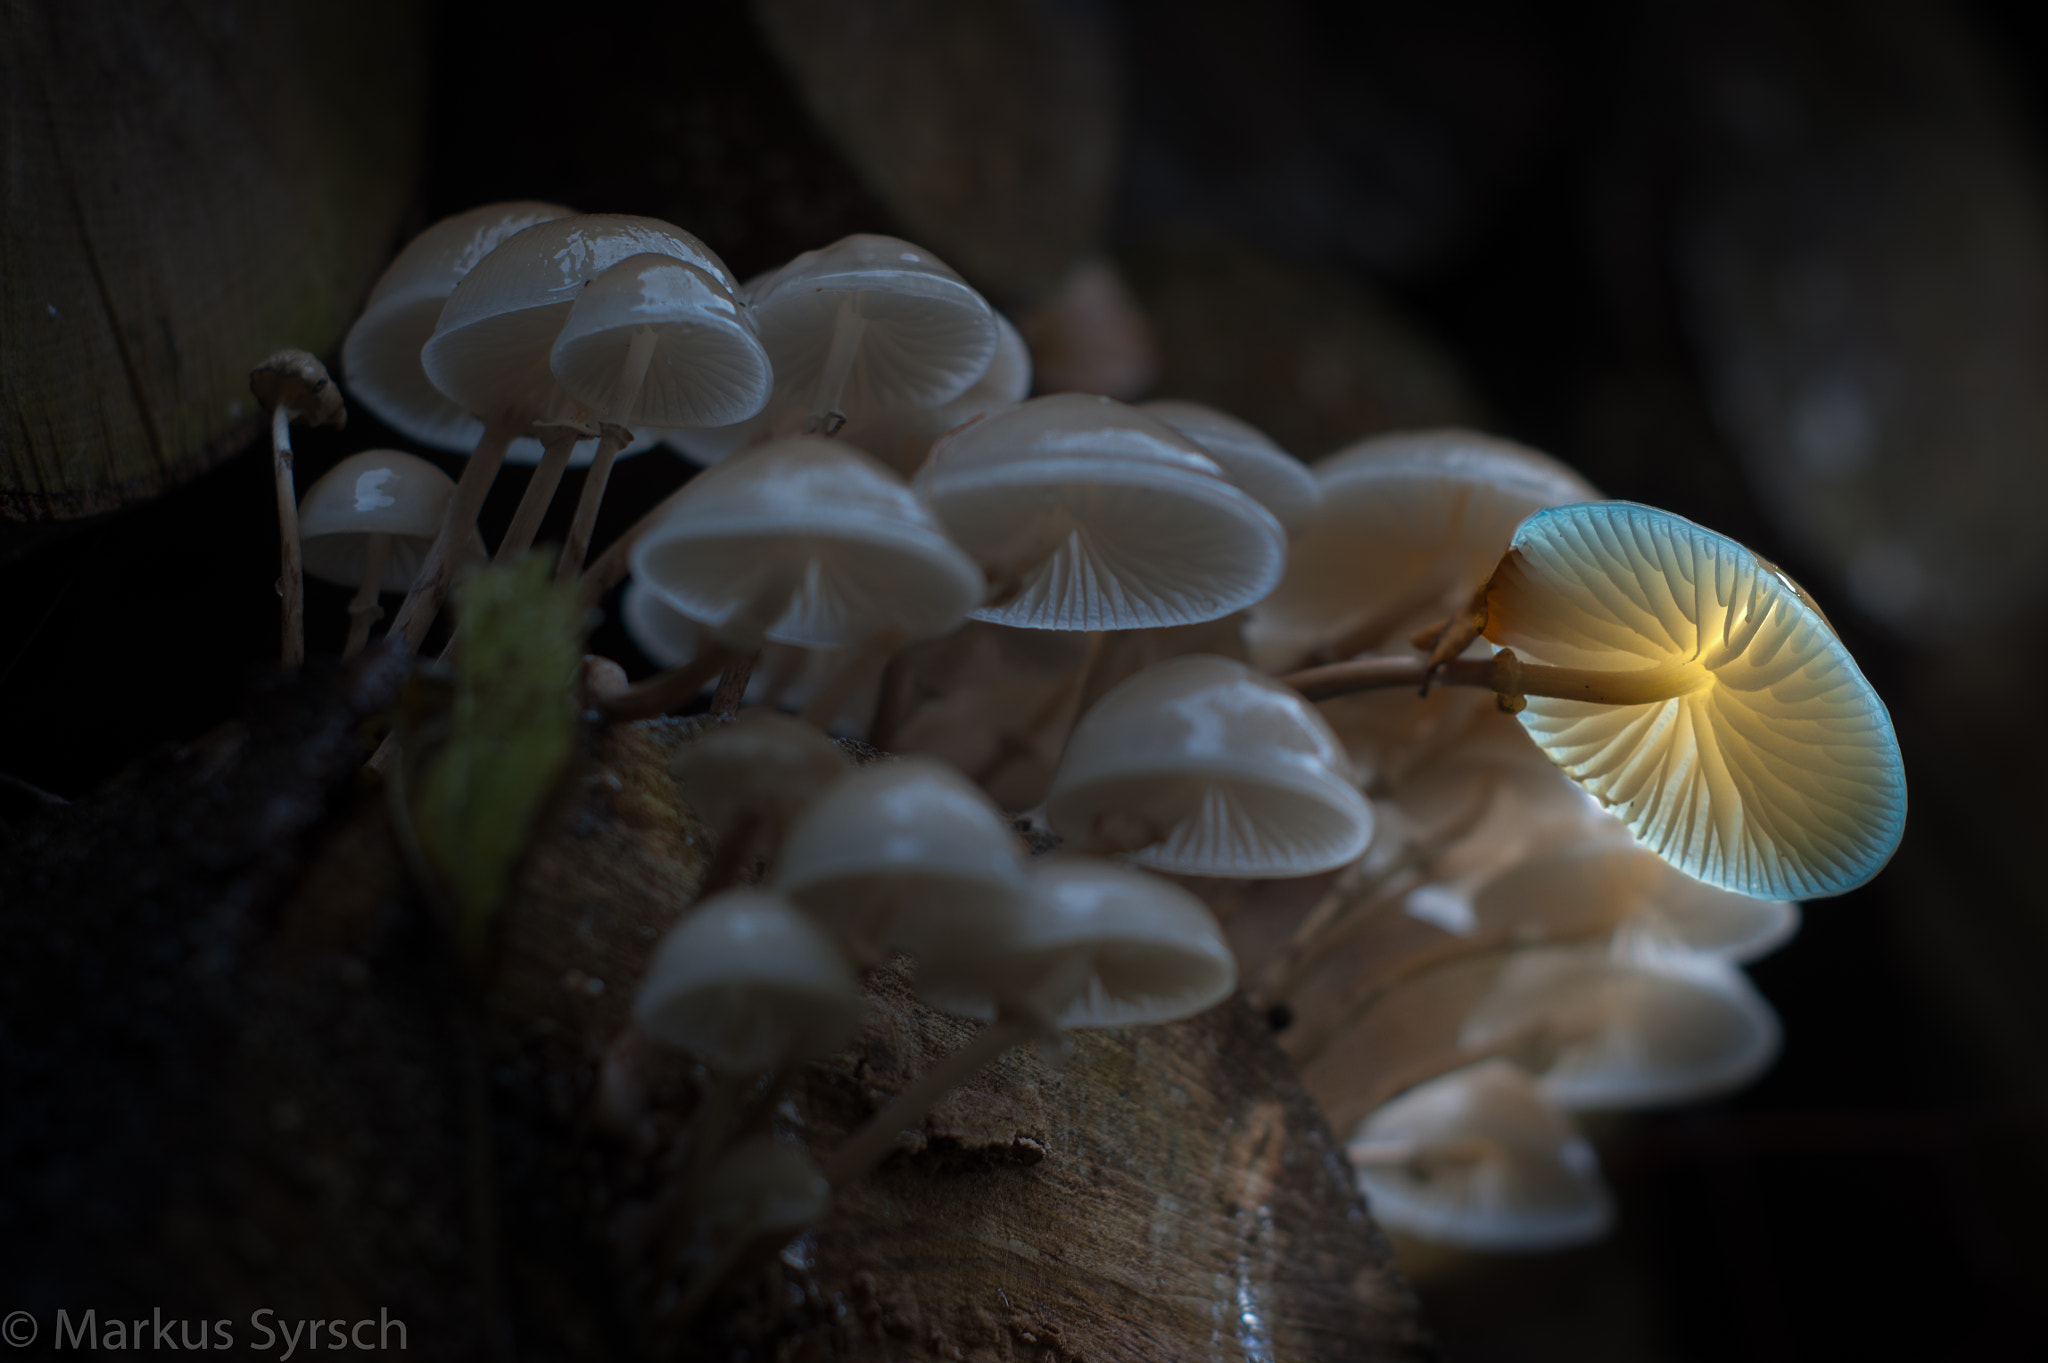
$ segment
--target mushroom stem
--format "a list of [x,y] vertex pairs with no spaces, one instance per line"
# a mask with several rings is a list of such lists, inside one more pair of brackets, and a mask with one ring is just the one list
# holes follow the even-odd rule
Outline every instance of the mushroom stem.
[[731,717],[739,709],[761,654],[760,649],[726,666],[721,675],[713,696],[709,711],[712,716],[722,719]]
[[502,417],[489,423],[467,462],[446,510],[442,526],[390,628],[389,634],[402,639],[406,655],[415,654],[439,612],[453,580],[461,552],[474,530],[476,517],[503,462],[507,449],[523,423]]
[[1110,631],[1090,631],[1087,647],[1079,667],[1069,683],[1056,689],[1026,720],[1021,729],[998,728],[996,749],[972,775],[977,784],[986,787],[1015,761],[1030,753],[1040,734],[1071,705],[1066,731],[1069,738],[1084,711],[1088,690],[1097,671]]
[[1026,1041],[1043,1028],[1021,1019],[998,1017],[965,1045],[945,1057],[915,1079],[860,1129],[848,1136],[824,1163],[821,1171],[834,1190],[840,1189],[871,1171],[891,1152],[900,1133],[921,1121],[941,1099],[983,1067],[1014,1046]]
[[1446,593],[1442,578],[1426,577],[1401,597],[1387,604],[1334,639],[1316,648],[1311,656],[1318,663],[1340,662],[1384,643],[1388,635],[1403,622],[1442,600]]
[[705,684],[731,665],[747,656],[744,651],[713,643],[689,661],[676,668],[649,678],[604,699],[600,706],[606,719],[613,722],[651,718],[680,707],[696,696]]
[[584,429],[567,423],[546,427],[542,457],[535,469],[512,519],[497,549],[496,558],[504,559],[525,551],[533,544],[544,516],[551,503],[577,443],[589,433]]
[[803,708],[800,718],[822,730],[827,730],[869,678],[879,672],[904,642],[904,630],[886,627],[865,639],[813,695]]
[[810,411],[803,428],[804,433],[833,437],[843,428],[847,417],[840,409],[845,384],[850,375],[867,323],[859,308],[861,290],[843,296],[837,312],[826,360],[821,370]]
[[296,669],[304,663],[303,579],[302,556],[289,428],[293,416],[289,407],[281,402],[272,413],[273,467],[280,531],[281,559],[279,590],[282,600],[282,632],[281,661],[286,668]]
[[1570,668],[1524,663],[1508,648],[1489,659],[1452,658],[1432,669],[1427,659],[1410,656],[1374,655],[1292,672],[1278,679],[1311,700],[1322,700],[1369,690],[1437,683],[1492,689],[1509,706],[1529,696],[1575,700],[1604,705],[1630,705],[1652,703],[1683,697],[1712,683],[1708,669],[1688,661],[1626,671]]
[[359,588],[349,604],[350,630],[342,656],[344,661],[354,657],[366,646],[372,628],[383,613],[378,601],[386,571],[391,535],[385,531],[369,534],[365,548],[365,569]]
[[[607,421],[601,428],[602,434],[583,486],[574,519],[557,566],[556,582],[574,582],[581,572],[611,471],[619,453],[634,438],[631,430]],[[639,348],[640,338],[635,336],[634,347]]]

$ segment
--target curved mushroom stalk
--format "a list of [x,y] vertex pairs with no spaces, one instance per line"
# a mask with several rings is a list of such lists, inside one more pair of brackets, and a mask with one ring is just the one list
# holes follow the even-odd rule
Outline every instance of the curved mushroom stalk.
[[304,662],[303,579],[301,538],[290,435],[291,422],[342,427],[346,422],[346,410],[339,390],[331,381],[323,364],[308,352],[287,349],[271,356],[251,371],[250,386],[260,405],[270,412],[273,447],[273,474],[280,531],[281,563],[278,589],[282,602],[282,664],[294,670]]

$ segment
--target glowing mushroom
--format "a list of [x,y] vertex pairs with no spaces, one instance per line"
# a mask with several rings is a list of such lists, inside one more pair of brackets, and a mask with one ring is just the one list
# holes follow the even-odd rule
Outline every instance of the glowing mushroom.
[[1560,1249],[1600,1239],[1612,1224],[1613,1206],[1591,1147],[1550,1104],[1527,1075],[1506,1061],[1490,1060],[1423,1083],[1377,1110],[1359,1126],[1346,1151],[1374,1217],[1384,1226],[1429,1240],[1481,1250],[1532,1251]]
[[1193,655],[1158,664],[1125,680],[1102,697],[1075,728],[1045,804],[1051,828],[1075,846],[1128,852],[1140,864],[1177,873],[1245,878],[1306,875],[1344,865],[1364,851],[1374,827],[1370,806],[1351,784],[1345,753],[1327,724],[1294,692],[1244,664],[1213,656]]
[[[376,600],[381,591],[407,591],[440,526],[455,485],[439,468],[416,456],[392,450],[367,450],[347,457],[313,483],[298,506],[306,572],[315,579],[358,590],[349,607],[351,626],[344,658],[361,650],[380,611]],[[471,539],[469,561],[479,566],[484,556],[481,540]]]
[[1511,650],[1519,667],[1495,669],[1503,690],[1528,697],[1518,719],[1546,754],[1622,820],[1641,843],[1688,874],[1732,892],[1782,901],[1843,893],[1870,879],[1889,859],[1903,832],[1907,796],[1900,754],[1886,709],[1811,599],[1780,571],[1737,543],[1671,514],[1626,502],[1552,508],[1525,522],[1486,590],[1486,637]]
[[1285,531],[1269,512],[1226,478],[1218,464],[1164,423],[1111,399],[1064,393],[1033,400],[965,427],[942,441],[916,476],[916,487],[957,541],[970,547],[997,587],[976,618],[1020,627],[1069,630],[1118,630],[1191,624],[1226,616],[1262,598],[1280,578],[1288,551]]

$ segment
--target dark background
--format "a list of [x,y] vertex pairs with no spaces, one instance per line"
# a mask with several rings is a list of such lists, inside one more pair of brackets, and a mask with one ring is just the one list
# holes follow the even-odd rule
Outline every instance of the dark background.
[[[1465,420],[1552,451],[1612,494],[1671,508],[1752,544],[1814,589],[1895,715],[1912,781],[1913,815],[1899,856],[1866,890],[1810,907],[1803,934],[1754,974],[1786,1022],[1785,1056],[1763,1082],[1725,1102],[1614,1122],[1598,1134],[1622,1208],[1619,1232],[1600,1247],[1534,1259],[1423,1255],[1412,1264],[1450,1360],[1994,1359],[2042,1356],[2048,1332],[2048,919],[2039,885],[2043,796],[2042,581],[2024,532],[2046,451],[2023,440],[1967,442],[1986,409],[2021,434],[2048,404],[2048,347],[1971,308],[2048,311],[2031,269],[2048,251],[2039,205],[2048,29],[2022,4],[1239,4],[1046,1],[1052,43],[1100,45],[1109,116],[1081,99],[1046,108],[1052,131],[989,120],[988,173],[1046,187],[1033,210],[1119,266],[1156,330],[1160,393],[1216,400],[1269,427],[1305,459],[1392,425]],[[426,171],[408,230],[489,199],[522,197],[666,217],[700,234],[743,277],[852,230],[912,232],[894,198],[858,169],[746,6],[629,3],[529,28],[494,6],[450,0],[435,17]],[[173,494],[0,567],[0,773],[64,797],[88,792],[153,747],[197,735],[232,714],[276,654],[275,543],[267,453],[255,448]],[[1925,506],[1993,565],[1988,578],[1923,611],[1898,610],[1812,525],[1828,509],[1775,476],[1770,407],[1731,400],[1731,377],[1827,362],[1828,335],[1783,345],[1784,325],[1701,282],[1698,245],[1713,233],[1759,271],[1783,254],[1838,263],[1852,299],[1939,299],[1933,328],[1846,325],[1831,342],[1856,348],[1849,372],[1916,417],[1839,496],[1876,520]],[[1363,397],[1204,357],[1285,352],[1306,327],[1340,350],[1336,372],[1412,377]],[[1046,140],[1107,150],[1103,201],[1062,217],[1058,182],[1016,149]],[[598,542],[688,475],[688,465],[659,452],[622,463]],[[357,410],[348,430],[300,436],[300,487],[347,451],[402,442]],[[1728,90],[1762,90],[1806,121],[1746,143],[1726,119]],[[1042,304],[1055,280],[1024,271],[975,280],[1019,316]],[[307,602],[313,655],[339,650],[343,593],[313,585]],[[918,98],[975,102],[974,82],[932,58],[912,87]],[[1989,236],[1914,206],[1965,200],[1985,179]],[[500,482],[484,518],[494,536],[517,500],[524,476]],[[994,257],[1018,222],[968,226]],[[2003,388],[1971,376],[2014,366],[2042,381]],[[596,647],[645,668],[615,626]],[[36,797],[9,787],[0,810],[20,819]],[[1243,278],[1274,286],[1249,302],[1223,293]],[[1950,279],[1965,266],[1996,285],[1975,294]],[[1957,445],[1913,437],[1954,417]],[[1925,126],[1945,130],[1932,153],[1910,143]]]

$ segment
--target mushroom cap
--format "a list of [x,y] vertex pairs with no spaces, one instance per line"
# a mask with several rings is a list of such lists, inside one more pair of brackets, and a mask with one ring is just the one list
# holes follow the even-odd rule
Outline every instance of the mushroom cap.
[[1000,339],[988,369],[962,395],[942,404],[852,415],[838,437],[873,454],[909,477],[922,465],[939,437],[969,421],[1017,406],[1028,397],[1033,375],[1029,347],[1013,324],[999,312],[994,314]]
[[[756,414],[766,403],[774,380],[767,356],[729,283],[691,264],[661,254],[645,253],[625,258],[599,274],[577,297],[552,347],[551,368],[564,387],[607,419],[629,426],[671,428],[730,425]],[[656,343],[643,380],[628,402],[620,391],[623,369],[636,337],[652,331]]]
[[340,429],[346,425],[346,409],[339,389],[333,384],[323,363],[315,356],[303,350],[289,349],[273,353],[251,371],[249,386],[266,413],[284,409],[293,421],[309,425],[331,425]]
[[1512,954],[1488,994],[1466,1018],[1460,1032],[1460,1045],[1476,1051],[1503,1045],[1528,1045],[1550,1053],[1540,1082],[1547,1097],[1566,1108],[1633,1108],[1691,1101],[1738,1089],[1769,1067],[1780,1049],[1781,1029],[1775,1014],[1739,969],[1715,958],[1644,947],[1619,940],[1615,946],[1529,948]]
[[[390,534],[385,571],[385,591],[405,592],[439,531],[454,484],[438,467],[411,454],[382,449],[365,451],[344,458],[307,489],[298,508],[304,570],[317,579],[345,587],[359,586],[367,569],[368,538],[375,533]],[[465,559],[479,567],[487,558],[481,539],[473,535]]]
[[585,406],[556,380],[550,366],[553,347],[578,297],[592,280],[627,257],[650,252],[691,265],[730,292],[738,286],[722,262],[692,234],[653,218],[595,214],[542,221],[507,238],[464,277],[447,298],[433,333],[420,352],[424,371],[437,389],[471,413],[519,415],[534,421],[577,420]]
[[961,394],[988,368],[999,341],[993,310],[972,287],[925,249],[889,236],[857,234],[800,255],[750,287],[749,300],[758,333],[774,364],[777,408],[810,401],[826,361],[841,304],[851,300],[867,324],[841,397],[848,414],[943,403]]
[[700,624],[678,610],[659,593],[637,578],[630,578],[622,591],[619,602],[620,622],[637,648],[659,667],[666,669],[678,667],[695,657],[704,641],[704,630]]
[[682,799],[710,826],[727,831],[748,814],[763,818],[773,829],[784,829],[806,807],[848,775],[849,762],[837,744],[809,724],[774,711],[756,709],[739,712],[729,724],[705,729],[677,748],[668,765]]
[[[891,627],[917,639],[950,630],[981,598],[985,588],[979,569],[946,535],[898,474],[840,441],[800,436],[766,443],[706,471],[687,483],[662,524],[648,532],[634,551],[632,572],[686,614],[713,627],[762,628],[770,640],[816,647],[849,646]],[[793,592],[788,605],[772,622],[740,619],[749,603],[772,599],[785,590]]]
[[1175,873],[1247,878],[1306,875],[1338,867],[1362,854],[1373,833],[1371,808],[1348,779],[1348,762],[1334,732],[1299,694],[1242,663],[1210,655],[1189,655],[1157,664],[1128,678],[1105,694],[1076,725],[1045,803],[1048,822],[1064,839],[1117,838],[1114,827],[1127,824],[1158,833],[1158,840],[1130,853],[1140,864]]
[[958,952],[961,943],[987,932],[990,915],[1013,911],[1026,890],[1017,836],[1009,821],[974,783],[952,768],[931,759],[907,758],[864,767],[840,779],[811,804],[790,830],[774,871],[776,889],[832,930],[858,960],[875,963],[898,951],[917,957]]
[[1315,475],[1308,467],[1251,424],[1206,405],[1184,400],[1162,399],[1141,404],[1138,409],[1167,424],[1202,449],[1221,466],[1226,477],[1265,507],[1291,535],[1307,522],[1322,494]]
[[1786,942],[1799,928],[1797,905],[1730,893],[1684,875],[1616,829],[1611,835],[1598,835],[1539,850],[1491,878],[1472,899],[1474,916],[1479,930],[1510,930],[1545,938],[1621,927],[1658,942],[1739,964],[1758,959]]
[[[1592,1149],[1525,1073],[1503,1060],[1489,1060],[1448,1073],[1418,1086],[1378,1109],[1360,1125],[1351,1143],[1359,1186],[1379,1223],[1426,1239],[1483,1250],[1532,1251],[1560,1249],[1598,1239],[1612,1226],[1613,1205]],[[1406,1161],[1371,1159],[1372,1151],[1403,1148],[1415,1151]]]
[[1039,1011],[1060,1028],[1131,1026],[1176,1020],[1205,1010],[1229,995],[1236,982],[1235,959],[1208,907],[1188,892],[1156,876],[1088,857],[1052,854],[1029,865],[1027,895],[984,934],[959,940],[958,951],[921,959],[913,986],[929,1003],[964,1016],[986,1018],[1020,1007]]
[[828,937],[809,918],[780,897],[753,889],[734,889],[712,896],[693,909],[658,945],[634,1002],[634,1022],[655,1039],[687,1050],[717,1071],[736,1074],[759,1072],[785,1062],[829,1054],[849,1043],[859,1028],[864,1000],[853,970]]
[[1517,718],[1546,754],[1624,822],[1639,841],[1688,875],[1737,893],[1783,901],[1839,894],[1866,882],[1888,861],[1902,836],[1907,802],[1902,761],[1887,710],[1832,630],[1795,584],[1739,544],[1667,512],[1616,501],[1549,509],[1525,521],[1489,584],[1487,637],[1530,662],[1611,672],[1673,671],[1697,688],[1673,699],[1626,706],[1532,697]]
[[1505,551],[1518,523],[1540,508],[1594,499],[1600,495],[1565,464],[1518,444],[1461,429],[1387,435],[1348,446],[1311,466],[1321,499],[1290,545],[1286,576],[1254,611],[1252,638],[1255,660],[1278,667],[1290,666],[1301,653],[1371,621],[1384,623],[1389,638],[1463,608]]
[[1027,628],[1080,630],[1151,628],[1217,619],[1258,601],[1277,583],[1286,563],[1287,535],[1271,514],[1225,477],[1217,463],[1165,424],[1113,399],[1061,393],[1032,400],[971,424],[941,442],[916,476],[916,486],[955,539],[995,572],[1019,576],[1022,586],[1009,600],[977,610],[974,618]]
[[421,364],[421,351],[438,324],[444,303],[460,281],[505,239],[537,223],[573,216],[573,209],[544,202],[516,201],[481,206],[441,220],[410,241],[379,277],[360,316],[344,341],[341,358],[350,393],[385,423],[411,439],[438,449],[466,454],[480,438],[484,427],[475,416],[437,390]]

